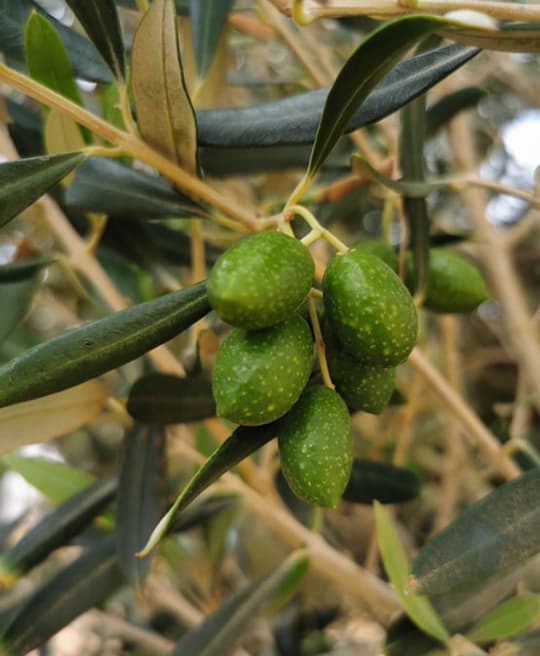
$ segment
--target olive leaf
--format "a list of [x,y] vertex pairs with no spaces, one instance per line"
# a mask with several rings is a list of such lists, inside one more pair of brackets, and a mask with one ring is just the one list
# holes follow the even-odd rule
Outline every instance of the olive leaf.
[[540,597],[532,593],[521,593],[507,600],[488,613],[471,628],[467,634],[468,639],[479,644],[505,639],[523,632],[533,623],[540,613]]
[[501,486],[481,500],[470,506],[442,531],[429,540],[413,561],[409,587],[421,594],[438,595],[463,586],[486,579],[496,573],[502,572],[540,551],[540,536],[537,530],[539,511],[537,500],[540,493],[540,468],[536,468]]
[[88,380],[133,360],[180,333],[206,314],[210,308],[206,294],[206,280],[180,290],[129,308],[75,329],[32,348],[0,367],[0,407],[54,393]]
[[233,4],[233,0],[190,0],[190,22],[197,74],[200,81],[204,78],[212,62],[223,27]]
[[197,173],[197,131],[194,112],[186,89],[178,47],[178,37],[175,10],[172,0],[156,0],[143,17],[134,35],[131,54],[131,83],[137,118],[137,123],[142,137],[150,144],[191,173]]
[[286,589],[298,584],[308,570],[309,559],[305,552],[300,551],[291,555],[276,571],[261,580],[248,584],[234,594],[221,606],[204,620],[199,626],[189,632],[178,644],[169,656],[228,656],[246,629],[247,624],[264,605],[274,597],[281,597]]
[[115,477],[109,477],[97,481],[69,498],[54,509],[46,514],[17,542],[0,556],[0,581],[5,585],[13,582],[22,575],[44,560],[54,550],[67,543],[74,537],[83,531],[106,507],[113,500],[117,487],[117,481]]
[[420,482],[417,476],[410,470],[383,462],[359,459],[354,459],[348,484],[341,498],[351,502],[356,503],[371,504],[375,499],[380,503],[401,503],[416,497],[420,490]]
[[49,255],[43,255],[17,260],[0,266],[0,284],[31,280],[54,261],[55,258]]
[[86,159],[86,154],[81,151],[48,156],[33,157],[0,164],[0,228],[7,223],[49,190],[63,178]]
[[215,401],[212,394],[211,381],[203,377],[194,377],[182,378],[170,375],[154,373],[142,377],[135,382],[130,391],[127,404],[127,410],[131,416],[139,421],[164,425],[172,423],[180,423],[196,421],[215,416]]
[[77,429],[98,417],[109,395],[108,387],[100,381],[90,380],[78,386],[40,398],[0,408],[0,455],[7,453],[28,444],[47,441]]
[[433,104],[428,107],[426,113],[426,132],[428,136],[432,136],[460,112],[469,109],[474,108],[488,93],[488,89],[478,86],[468,86],[445,95]]
[[185,508],[224,473],[233,467],[239,462],[275,437],[275,422],[263,426],[253,427],[241,426],[235,429],[229,438],[219,445],[208,459],[197,471],[177,497],[174,503],[168,511],[161,519],[152,532],[144,548],[138,555],[144,556],[152,550],[164,536],[175,516]]
[[142,548],[148,533],[159,519],[166,496],[166,475],[165,436],[163,429],[155,426],[146,426],[136,423],[126,434],[123,458],[118,487],[116,517],[116,538],[118,558],[126,581],[140,590],[150,565],[151,557],[141,559],[134,556]]
[[374,507],[377,536],[382,558],[386,571],[395,590],[402,604],[404,610],[413,622],[426,633],[445,644],[449,642],[449,636],[441,620],[427,598],[405,592],[409,567],[406,555],[400,541],[399,537],[388,512],[381,504],[376,501]]
[[[31,304],[35,291],[39,285],[40,279],[39,273],[33,271],[25,278],[5,282],[0,279],[0,294],[2,301],[2,311],[0,315],[0,342],[4,341],[9,334],[13,331],[26,315]],[[1,273],[2,266],[0,267],[0,277]]]
[[125,60],[123,43],[119,20],[114,0],[94,0],[90,3],[85,0],[65,0],[115,76],[122,81],[125,77]]

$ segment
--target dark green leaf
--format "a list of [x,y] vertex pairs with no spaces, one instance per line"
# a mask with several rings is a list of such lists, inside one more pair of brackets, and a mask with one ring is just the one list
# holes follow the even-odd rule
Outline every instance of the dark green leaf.
[[190,0],[190,21],[197,74],[199,80],[204,78],[214,57],[219,38],[233,4],[233,0]]
[[[0,282],[0,296],[2,309],[0,315],[0,342],[2,342],[22,320],[27,313],[40,280],[39,274],[35,273],[25,279],[9,282]],[[0,275],[2,268],[4,267],[0,267]]]
[[22,604],[3,633],[0,653],[12,656],[22,656],[44,643],[57,632],[85,611],[99,604],[117,589],[122,581],[116,555],[113,536],[102,540],[96,545],[88,550],[49,580]]
[[237,495],[231,494],[217,494],[194,502],[180,514],[176,515],[169,527],[169,533],[178,533],[186,531],[205,522],[221,512],[230,508],[238,499]]
[[376,501],[374,507],[377,536],[381,554],[385,569],[404,610],[414,623],[426,633],[437,640],[447,644],[449,640],[449,636],[440,618],[426,597],[405,593],[409,568],[407,558],[391,518],[386,509]]
[[166,533],[175,515],[184,509],[210,485],[217,480],[220,476],[275,437],[275,423],[254,427],[241,426],[235,429],[231,436],[217,448],[204,464],[200,467],[186,486],[180,493],[172,506],[154,529],[148,540],[143,552],[148,553],[161,539]]
[[298,567],[304,575],[309,562],[308,557],[301,552],[291,556],[273,573],[260,581],[249,584],[234,594],[220,607],[204,620],[201,624],[186,635],[171,653],[170,656],[225,656],[231,653],[240,637],[244,634],[247,624],[259,611],[280,589],[284,582],[288,581],[292,572],[298,573]]
[[133,418],[148,423],[157,423],[162,425],[197,421],[215,416],[215,403],[212,393],[211,382],[205,378],[201,377],[181,378],[176,376],[154,373],[143,377],[137,380],[130,391],[126,408]]
[[15,471],[29,483],[41,492],[54,503],[59,503],[63,502],[92,484],[95,479],[91,474],[64,463],[43,458],[26,456],[15,453],[2,456],[2,462],[11,470]]
[[74,30],[60,22],[55,20],[51,17],[50,19],[55,27],[67,50],[76,77],[93,82],[104,83],[109,83],[113,78],[107,65],[94,45],[86,38]]
[[90,158],[77,170],[74,181],[68,188],[65,201],[68,206],[88,211],[102,213],[118,218],[139,219],[192,216],[201,214],[202,208],[182,194],[174,190],[171,185],[161,178],[130,168],[110,158]]
[[371,504],[375,499],[381,503],[398,503],[407,501],[417,496],[420,490],[420,481],[412,471],[386,463],[368,460],[354,459],[352,467],[351,475],[343,496],[345,500],[355,503]]
[[0,265],[0,284],[6,283],[19,282],[33,279],[38,274],[46,267],[52,263],[55,258],[48,256],[37,256],[24,259],[21,259],[5,265]]
[[194,285],[127,309],[68,332],[33,348],[11,361],[0,367],[0,407],[53,393],[73,386],[102,374],[145,354],[149,350],[179,334],[207,313],[210,309],[206,295],[206,280]]
[[428,108],[426,114],[426,131],[428,136],[432,136],[460,112],[475,107],[488,93],[487,89],[475,85],[470,87],[465,87],[444,96]]
[[77,166],[83,162],[86,157],[85,152],[75,152],[51,156],[34,157],[0,164],[0,228],[7,223],[49,190]]
[[365,39],[349,58],[339,73],[331,88],[326,101],[317,131],[308,164],[307,178],[314,176],[340,137],[345,131],[353,115],[372,90],[406,52],[413,45],[439,27],[442,19],[413,14],[395,19],[384,24]]
[[135,554],[142,548],[149,532],[159,519],[162,510],[165,496],[167,475],[165,448],[165,435],[161,428],[143,426],[135,424],[126,435],[124,455],[117,494],[116,534],[118,558],[125,578],[128,583],[140,589],[148,571],[151,558],[136,558]]
[[389,626],[384,645],[384,652],[385,656],[431,656],[436,650],[441,648],[441,643],[428,636],[417,627],[406,615],[402,615]]
[[170,159],[178,163],[190,173],[197,173],[197,132],[195,116],[185,84],[178,46],[178,34],[174,5],[172,0],[155,0],[141,20],[134,36],[131,54],[131,83],[137,118],[137,124],[143,139]]
[[0,578],[4,583],[11,582],[44,560],[52,551],[65,544],[87,527],[90,523],[113,500],[117,486],[116,478],[110,477],[98,481],[70,498],[48,513],[13,546],[0,556]]
[[33,6],[31,0],[19,0],[15,2],[12,0],[0,0],[0,50],[8,60],[15,62],[21,65],[24,63],[24,39],[23,35],[24,25]]
[[540,611],[540,599],[538,595],[531,593],[521,593],[502,603],[486,615],[467,633],[467,637],[473,642],[481,644],[504,639],[523,632],[535,621]]
[[114,74],[119,79],[125,79],[125,66],[124,49],[118,16],[113,0],[95,0],[91,2],[84,0],[65,0],[68,4],[92,41]]
[[37,81],[78,104],[81,104],[80,94],[73,75],[73,70],[64,45],[55,29],[47,19],[35,11],[32,11],[28,19],[25,29],[25,53],[27,68],[31,77]]
[[447,527],[428,541],[413,562],[410,587],[422,594],[440,594],[467,584],[481,581],[494,574],[502,572],[540,551],[540,534],[538,530],[540,511],[538,500],[540,493],[540,468],[536,468],[502,486],[464,511]]
[[[208,149],[229,148],[258,148],[282,145],[309,144],[313,142],[324,104],[328,94],[328,89],[319,89],[280,100],[249,107],[197,111],[198,135],[198,145]],[[478,54],[479,50],[454,44],[441,47],[428,52],[416,55],[396,65],[376,87],[352,116],[345,128],[346,133],[358,128],[375,122],[392,113],[418,95],[424,92]],[[256,151],[256,157],[265,156],[265,150]],[[211,164],[209,154],[207,168]]]

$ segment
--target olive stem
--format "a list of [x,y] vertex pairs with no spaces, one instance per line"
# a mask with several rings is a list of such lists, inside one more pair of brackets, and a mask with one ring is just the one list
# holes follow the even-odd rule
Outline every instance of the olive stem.
[[312,213],[304,206],[295,204],[286,208],[287,214],[291,216],[297,214],[305,220],[312,229],[312,231],[318,231],[320,234],[320,238],[324,239],[334,247],[336,251],[342,254],[348,253],[350,251],[349,247],[332,233],[321,225]]
[[304,237],[299,241],[306,246],[308,246],[321,238],[321,231],[317,229],[313,229]]
[[326,349],[319,322],[315,300],[311,294],[308,297],[308,303],[309,313],[314,335],[317,355],[324,385],[334,392],[335,386],[332,381],[329,371],[326,355]]

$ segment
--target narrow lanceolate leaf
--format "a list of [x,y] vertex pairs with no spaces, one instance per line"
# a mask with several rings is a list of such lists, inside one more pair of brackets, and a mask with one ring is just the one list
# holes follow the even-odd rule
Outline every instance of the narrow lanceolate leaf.
[[236,644],[245,632],[248,624],[256,615],[265,604],[269,602],[291,576],[291,572],[298,573],[299,568],[304,575],[307,570],[309,560],[304,552],[298,552],[289,557],[276,571],[259,581],[249,584],[234,594],[220,607],[205,619],[201,624],[186,635],[171,653],[172,656],[228,656],[233,650]]
[[117,498],[116,525],[116,536],[118,557],[126,581],[140,589],[147,573],[150,563],[150,557],[140,559],[134,555],[143,547],[148,534],[158,520],[162,511],[166,494],[167,472],[165,450],[165,435],[163,429],[135,424],[126,435],[124,455],[120,476]]
[[0,342],[4,341],[7,336],[12,332],[27,314],[35,292],[39,284],[39,274],[35,274],[25,279],[7,282],[0,282],[0,296],[2,308],[0,315]]
[[39,256],[22,259],[0,266],[0,284],[12,282],[17,282],[31,280],[45,268],[53,262],[55,258],[47,255]]
[[122,580],[115,550],[114,540],[111,536],[100,541],[50,579],[21,605],[2,635],[0,646],[0,655],[23,656],[43,643],[85,611],[101,603],[118,588]]
[[60,94],[79,104],[81,100],[78,88],[76,84],[71,64],[64,45],[52,24],[43,16],[33,10],[28,19],[25,29],[25,53],[27,69],[32,78]]
[[68,499],[42,518],[12,547],[0,556],[0,582],[5,585],[9,585],[22,575],[44,560],[52,551],[67,543],[86,528],[90,523],[113,500],[117,486],[117,480],[113,476],[98,481]]
[[95,480],[94,476],[82,470],[73,467],[65,463],[39,457],[26,456],[14,453],[2,457],[1,461],[8,469],[17,473],[54,503],[58,505],[91,485]]
[[212,393],[211,381],[203,377],[197,377],[181,378],[176,376],[154,373],[143,377],[137,380],[130,390],[127,405],[127,409],[131,416],[139,421],[164,425],[169,424],[197,421],[215,416],[215,403]]
[[190,22],[197,74],[198,79],[204,79],[214,57],[221,32],[233,4],[233,0],[190,0]]
[[77,386],[42,398],[14,404],[0,409],[0,456],[28,444],[46,441],[66,434],[83,426],[99,416],[110,393],[106,385],[100,381],[91,380]]
[[275,423],[257,427],[239,426],[227,440],[217,447],[215,451],[199,469],[181,492],[170,509],[159,522],[152,532],[144,548],[139,555],[144,556],[157,545],[167,532],[176,514],[185,508],[200,495],[203,491],[223,474],[245,458],[275,437]]
[[418,478],[412,471],[386,463],[367,460],[355,459],[353,463],[350,478],[343,495],[343,499],[355,503],[371,504],[375,499],[381,503],[397,503],[404,502],[416,497],[420,490],[420,482]]
[[34,157],[0,164],[0,228],[33,203],[61,180],[77,166],[83,162],[86,157],[85,152],[71,152],[58,155]]
[[183,331],[207,313],[210,309],[206,295],[206,282],[204,281],[183,289],[135,306],[88,324],[34,347],[0,367],[0,407],[36,398],[74,386],[118,367],[140,356]]
[[468,632],[467,637],[472,641],[480,644],[505,639],[525,631],[536,619],[540,611],[540,597],[532,593],[523,593],[515,596],[501,604],[487,614]]
[[[44,129],[44,140],[46,152],[52,155],[71,151],[82,150],[86,145],[81,131],[76,123],[70,118],[55,109],[51,109],[46,115]],[[64,187],[70,185],[75,175],[75,171],[71,171],[61,182]]]
[[134,36],[131,55],[131,82],[137,117],[137,123],[143,139],[191,173],[197,173],[197,138],[195,116],[185,85],[179,52],[175,8],[172,0],[155,0],[143,17]]
[[375,501],[374,506],[377,536],[383,562],[390,580],[402,604],[404,610],[413,622],[427,634],[444,643],[448,643],[449,636],[441,620],[427,598],[412,594],[405,594],[409,567],[406,555],[402,546],[398,535],[388,511],[379,503]]
[[114,217],[134,220],[140,218],[146,219],[191,216],[196,216],[204,213],[201,207],[183,194],[174,190],[170,184],[163,179],[128,167],[112,159],[98,157],[89,159],[77,169],[74,181],[67,190],[66,201],[68,206],[88,211],[103,213]]
[[485,97],[488,93],[487,89],[477,86],[471,86],[458,89],[457,91],[447,94],[430,106],[428,108],[426,114],[426,131],[428,136],[433,136],[438,130],[442,128],[461,111],[467,110],[475,107],[481,99]]
[[83,27],[87,34],[114,74],[119,79],[125,79],[125,63],[124,50],[119,20],[114,0],[95,0],[91,2],[84,0],[65,0]]
[[540,508],[537,501],[540,495],[540,468],[535,468],[499,488],[461,513],[452,523],[426,543],[412,564],[410,588],[422,594],[441,594],[468,584],[478,582],[518,564],[524,560],[540,551],[540,534],[537,527],[540,517]]

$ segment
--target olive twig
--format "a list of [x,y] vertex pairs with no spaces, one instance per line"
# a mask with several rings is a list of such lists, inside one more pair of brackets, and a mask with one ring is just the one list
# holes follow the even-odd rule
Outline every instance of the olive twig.
[[318,361],[320,366],[323,382],[325,386],[332,390],[335,390],[335,386],[332,381],[329,371],[326,356],[326,349],[321,330],[314,298],[311,292],[308,298],[308,303],[309,313],[314,335]]
[[312,229],[312,233],[316,231],[320,233],[320,238],[324,239],[334,247],[336,251],[342,254],[349,252],[349,247],[332,233],[321,225],[312,213],[305,207],[301,205],[293,205],[287,207],[287,211],[291,216],[297,214],[303,218]]

